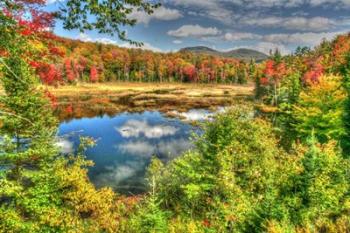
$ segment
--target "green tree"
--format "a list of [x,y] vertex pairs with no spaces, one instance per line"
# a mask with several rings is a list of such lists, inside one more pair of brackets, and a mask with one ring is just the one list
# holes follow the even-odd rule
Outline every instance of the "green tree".
[[345,133],[343,138],[342,139],[342,146],[344,153],[345,157],[349,157],[350,153],[350,53],[349,53],[346,58],[346,62],[347,61],[341,68],[341,72],[343,77],[343,85],[347,93],[347,96],[344,107],[344,116],[343,121],[345,129]]
[[278,108],[278,112],[276,118],[275,124],[276,126],[276,130],[281,137],[281,143],[285,149],[290,149],[296,138],[298,134],[295,129],[296,120],[293,116],[293,106],[298,103],[300,94],[302,90],[302,84],[300,78],[300,74],[295,73],[285,77],[282,81],[280,91],[280,102]]
[[[68,30],[77,29],[81,31],[92,30],[96,30],[100,33],[108,34],[112,35],[116,34],[122,40],[138,45],[142,45],[142,43],[136,42],[127,38],[126,31],[120,28],[121,25],[125,26],[127,25],[131,26],[136,25],[137,19],[132,19],[128,16],[134,11],[143,11],[148,14],[152,14],[154,9],[161,5],[142,0],[111,0],[101,1],[79,0],[69,0],[60,2],[60,11],[56,13],[57,17],[63,21],[63,27]],[[91,15],[95,17],[88,17]]]
[[160,160],[153,156],[147,172],[146,178],[150,186],[150,192],[146,199],[140,203],[139,207],[135,214],[131,217],[130,224],[131,222],[130,232],[151,233],[164,233],[168,232],[168,212],[161,209],[161,199],[160,201],[157,195],[159,181],[163,172],[164,166]]
[[298,103],[293,106],[293,117],[296,121],[294,126],[299,138],[306,140],[314,132],[316,138],[322,143],[324,143],[332,139],[335,140],[340,140],[344,134],[343,115],[344,113],[343,108],[346,97],[346,93],[341,84],[341,78],[337,76],[324,76],[319,79],[319,82],[305,89],[301,94]]
[[350,207],[349,191],[349,176],[347,172],[350,167],[349,161],[343,158],[336,142],[332,141],[322,145],[318,143],[316,138],[312,135],[307,141],[306,146],[299,146],[295,153],[288,162],[287,179],[279,188],[280,197],[271,204],[279,206],[280,211],[284,213],[284,219],[270,219],[268,224],[270,232],[347,232],[350,228],[350,220],[347,213]]
[[175,215],[203,222],[206,229],[215,232],[262,232],[265,218],[261,216],[279,215],[278,211],[273,212],[268,207],[268,203],[272,203],[278,194],[275,189],[283,172],[281,166],[285,153],[277,147],[277,141],[271,131],[269,124],[261,120],[252,118],[250,111],[244,111],[240,107],[240,111],[234,110],[230,113],[218,116],[215,120],[206,125],[204,135],[198,139],[195,150],[187,153],[182,157],[171,163],[165,170],[161,180],[160,190],[158,195],[167,209],[172,210]]

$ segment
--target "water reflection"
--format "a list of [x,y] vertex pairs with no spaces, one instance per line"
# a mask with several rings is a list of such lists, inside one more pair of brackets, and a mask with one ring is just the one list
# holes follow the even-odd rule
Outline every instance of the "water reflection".
[[170,113],[174,115],[180,117],[186,121],[201,121],[206,120],[213,116],[213,113],[208,110],[202,109],[193,109],[187,112],[183,112],[173,111]]
[[60,153],[66,154],[73,153],[74,149],[74,146],[72,142],[65,138],[58,138],[56,144],[56,145],[59,149],[62,152]]
[[[135,194],[143,192],[145,188],[144,174],[152,156],[155,155],[165,163],[192,147],[190,139],[193,132],[199,130],[193,126],[175,118],[168,118],[158,112],[146,112],[141,113],[124,113],[111,117],[106,115],[102,117],[76,119],[69,122],[65,122],[60,125],[59,132],[60,135],[69,135],[68,140],[62,139],[58,142],[63,152],[70,152],[77,147],[80,136],[89,136],[99,140],[95,147],[87,150],[87,158],[93,160],[96,165],[93,167],[89,168],[89,175],[92,182],[98,187],[109,186],[113,188],[118,192],[126,194]],[[73,134],[70,132],[78,132]]]
[[121,144],[117,146],[119,150],[123,153],[127,153],[131,155],[149,158],[153,155],[157,155],[164,159],[173,158],[185,151],[191,148],[192,144],[189,139],[179,138],[180,139],[162,140],[155,142],[151,142],[142,140],[135,141],[131,141]]
[[131,119],[133,120],[128,120],[124,125],[116,129],[122,136],[126,138],[143,136],[147,138],[159,138],[170,135],[174,135],[179,129],[175,127],[167,125],[162,124],[156,125],[152,125],[148,124],[145,120],[141,121],[139,120],[135,120]]

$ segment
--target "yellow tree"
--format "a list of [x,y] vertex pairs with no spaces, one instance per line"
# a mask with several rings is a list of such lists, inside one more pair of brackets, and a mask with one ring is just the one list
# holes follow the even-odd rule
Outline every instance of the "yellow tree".
[[308,87],[302,92],[298,103],[293,106],[293,116],[297,122],[294,125],[299,137],[304,139],[310,136],[313,132],[319,141],[323,143],[332,139],[338,140],[344,133],[343,120],[342,122],[344,101],[346,97],[346,93],[341,84],[341,77],[331,75],[329,76],[322,76],[317,83]]

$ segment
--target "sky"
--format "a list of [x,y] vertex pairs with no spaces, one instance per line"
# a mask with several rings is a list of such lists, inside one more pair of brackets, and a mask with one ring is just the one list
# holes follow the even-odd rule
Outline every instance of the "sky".
[[[324,39],[331,39],[339,34],[350,32],[350,0],[160,0],[162,6],[156,10],[152,15],[148,15],[143,12],[135,11],[129,16],[138,20],[136,26],[124,28],[129,38],[144,43],[143,48],[159,52],[173,52],[185,47],[196,46],[205,46],[222,51],[226,51],[239,48],[245,48],[254,49],[268,54],[270,50],[279,49],[282,54],[288,54],[294,51],[297,46],[303,46],[314,47]],[[107,35],[101,35],[94,31],[81,33],[77,31],[67,31],[62,28],[62,24],[58,21],[54,29],[55,33],[61,36],[88,41],[95,41],[114,44],[124,47],[131,47],[129,44]],[[56,10],[59,5],[58,0],[49,0],[47,6],[48,10]]]

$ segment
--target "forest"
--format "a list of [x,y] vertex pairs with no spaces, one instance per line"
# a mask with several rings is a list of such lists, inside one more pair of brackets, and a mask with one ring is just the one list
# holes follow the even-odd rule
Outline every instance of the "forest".
[[73,84],[78,81],[91,82],[125,81],[142,82],[182,82],[205,83],[246,83],[254,65],[252,60],[251,64],[231,58],[224,58],[207,55],[195,55],[188,52],[166,53],[157,53],[140,49],[130,49],[122,48],[112,45],[60,38],[53,35],[50,39],[44,39],[40,41],[38,46],[46,48],[40,52],[43,56],[49,55],[51,57],[46,61],[37,62],[32,60],[30,63],[44,83],[49,85],[68,84]]
[[[291,55],[283,55],[277,50],[271,53],[267,60],[259,63],[188,52],[158,53],[140,49],[128,49],[113,45],[81,41],[59,37],[48,30],[57,18],[63,20],[67,29],[97,29],[104,33],[115,31],[119,37],[128,40],[119,28],[120,24],[135,25],[134,21],[127,18],[128,4],[151,14],[158,4],[141,1],[83,1],[70,0],[65,15],[44,11],[45,0],[6,0],[0,2],[0,203],[0,232],[92,232],[158,233],[235,232],[305,233],[312,232],[350,232],[350,45],[350,33],[337,36],[332,40],[325,40],[315,48],[299,47]],[[63,155],[55,143],[59,122],[54,113],[57,99],[48,87],[76,86],[82,83],[101,84],[115,82],[162,83],[222,84],[235,85],[255,84],[254,95],[230,107],[226,112],[215,115],[213,120],[201,122],[202,134],[194,136],[194,147],[167,163],[153,156],[146,172],[147,191],[143,194],[130,196],[120,194],[110,187],[97,188],[90,180],[87,170],[95,164],[85,156],[86,151],[100,142],[88,137],[81,137],[76,151]],[[96,16],[98,23],[91,23],[85,19],[88,11]],[[83,11],[80,7],[81,1],[86,5]]]

